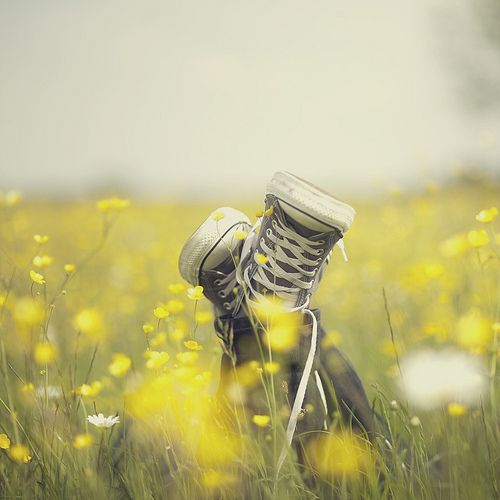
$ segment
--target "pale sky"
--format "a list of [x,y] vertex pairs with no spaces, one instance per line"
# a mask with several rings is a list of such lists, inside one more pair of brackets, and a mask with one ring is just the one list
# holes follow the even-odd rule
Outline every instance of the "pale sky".
[[419,182],[425,178],[437,178],[458,165],[471,162],[500,166],[499,114],[470,115],[461,104],[454,73],[446,62],[447,52],[439,33],[447,9],[452,9],[464,47],[483,55],[465,0],[328,0],[248,0],[76,1],[0,0],[0,191],[14,188],[33,193],[82,193],[103,185],[119,185],[146,195],[220,196],[220,192],[248,194],[260,193],[274,170],[289,170],[323,186],[343,192],[368,192],[390,184]]

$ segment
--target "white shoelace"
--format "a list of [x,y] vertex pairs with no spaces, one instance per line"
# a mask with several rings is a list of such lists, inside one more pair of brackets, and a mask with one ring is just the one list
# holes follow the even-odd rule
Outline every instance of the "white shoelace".
[[286,431],[286,440],[282,448],[277,464],[276,476],[278,475],[286,457],[294,435],[297,423],[299,413],[300,413],[305,396],[307,385],[311,372],[317,344],[317,321],[315,315],[308,309],[304,309],[304,313],[308,313],[312,319],[312,324],[311,343],[310,348],[299,384],[291,412]]
[[[234,289],[237,285],[236,274],[236,268],[229,273],[223,278],[216,279],[214,283],[216,286],[226,285],[224,289],[218,291],[218,296],[223,299],[227,297]],[[227,310],[231,310],[235,307],[237,300],[236,293],[231,301],[225,302],[223,307]]]
[[[250,304],[255,305],[264,296],[252,286],[252,279],[286,302],[294,302],[297,294],[302,290],[311,290],[324,249],[315,247],[325,244],[323,240],[313,241],[298,234],[294,231],[273,221],[274,233],[269,227],[267,231],[267,237],[273,243],[274,248],[269,247],[262,237],[260,242],[263,254],[267,259],[266,263],[258,265],[253,275],[249,277],[249,265],[245,268],[243,278],[248,291],[256,300],[246,297]],[[275,281],[271,281],[267,273],[274,279],[280,278],[290,282],[289,286],[277,284]],[[280,262],[291,266],[296,271],[288,271],[279,266]],[[303,266],[316,266],[312,271],[304,269]],[[319,258],[312,259],[305,256],[306,252]],[[304,309],[308,305],[302,305],[290,311]],[[253,257],[258,264],[258,256],[256,251]],[[284,249],[288,250],[293,256],[288,255]]]

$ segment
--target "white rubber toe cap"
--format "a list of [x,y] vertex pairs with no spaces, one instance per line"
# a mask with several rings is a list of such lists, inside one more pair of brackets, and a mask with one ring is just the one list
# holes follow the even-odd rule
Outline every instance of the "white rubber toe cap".
[[[180,254],[178,263],[181,276],[188,282],[194,286],[199,285],[199,275],[201,266],[213,267],[225,260],[234,249],[240,241],[233,236],[235,232],[250,224],[248,217],[243,213],[230,207],[221,207],[214,211],[210,215],[200,227],[196,230],[186,242],[183,247]],[[223,214],[223,219],[215,216],[219,214]]]

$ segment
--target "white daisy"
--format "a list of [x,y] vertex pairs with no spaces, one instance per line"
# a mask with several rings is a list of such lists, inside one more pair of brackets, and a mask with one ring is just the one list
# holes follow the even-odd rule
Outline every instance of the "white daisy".
[[111,416],[105,417],[101,412],[97,415],[91,415],[87,417],[88,421],[92,424],[99,428],[109,428],[120,422],[119,416]]

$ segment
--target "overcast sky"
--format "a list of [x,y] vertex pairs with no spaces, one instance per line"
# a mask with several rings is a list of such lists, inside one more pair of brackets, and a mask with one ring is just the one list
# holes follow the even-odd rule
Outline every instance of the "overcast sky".
[[498,165],[500,118],[493,114],[473,115],[461,105],[454,72],[450,70],[439,34],[447,7],[453,9],[465,45],[480,54],[478,37],[464,0],[351,0],[244,0],[78,1],[0,0],[0,191],[15,188],[32,193],[86,192],[95,187],[117,184],[145,193],[219,197],[219,191],[247,194],[259,193],[274,170],[286,169],[332,189],[366,192],[387,184],[411,182],[427,177],[439,177],[443,172],[471,161]]

